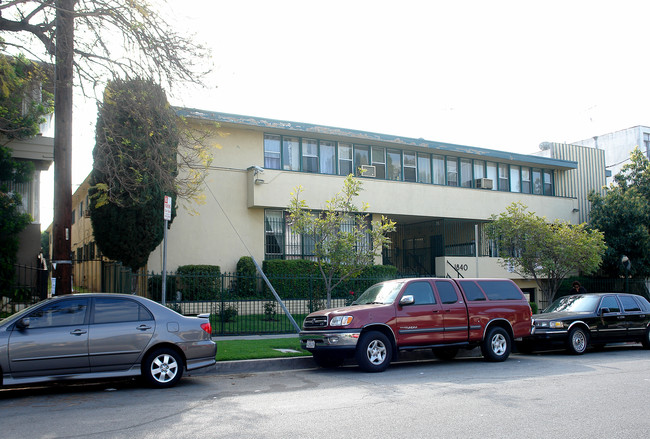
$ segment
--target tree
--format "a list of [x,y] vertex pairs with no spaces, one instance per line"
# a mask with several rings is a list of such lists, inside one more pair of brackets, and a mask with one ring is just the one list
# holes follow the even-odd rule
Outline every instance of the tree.
[[382,250],[390,241],[386,234],[395,230],[395,222],[382,216],[381,220],[369,221],[368,205],[364,203],[359,208],[352,200],[358,196],[362,188],[362,182],[351,174],[345,178],[343,189],[326,202],[325,209],[321,212],[311,212],[305,201],[300,199],[303,188],[299,185],[291,195],[289,207],[291,231],[300,234],[313,246],[313,253],[325,284],[327,299],[327,307],[331,307],[331,292],[344,280],[358,276],[366,266],[373,264],[374,258],[380,255]]
[[51,67],[38,64],[27,59],[22,54],[14,57],[0,54],[0,133],[6,141],[29,138],[40,133],[40,124],[45,122],[45,116],[53,112],[52,74]]
[[90,216],[97,245],[103,255],[121,262],[135,271],[146,264],[149,255],[161,242],[164,231],[163,212],[165,195],[176,197],[174,181],[177,171],[176,159],[180,136],[175,123],[175,113],[169,106],[163,89],[149,80],[112,80],[105,89],[103,102],[100,106],[96,127],[96,144],[93,151],[94,165],[91,180],[90,201]]
[[15,266],[19,244],[19,234],[33,220],[29,214],[21,212],[22,201],[19,193],[11,190],[11,185],[31,181],[33,170],[33,164],[29,162],[18,162],[12,158],[10,149],[0,146],[0,266],[0,295],[6,296],[10,295],[10,288],[13,283],[15,272]]
[[637,147],[631,154],[631,162],[625,165],[622,169],[614,178],[615,182],[609,187],[604,196],[593,192],[588,198],[592,205],[590,215],[590,226],[603,232],[605,241],[607,245],[601,270],[604,275],[616,277],[627,274],[621,263],[621,259],[624,254],[632,261],[630,273],[632,276],[645,277],[650,276],[650,163]]
[[55,183],[53,235],[53,262],[58,262],[54,271],[58,293],[69,293],[71,284],[70,241],[67,237],[71,226],[72,199],[71,186],[72,101],[73,66],[82,89],[87,84],[93,88],[107,79],[121,76],[154,78],[171,86],[174,81],[179,80],[199,83],[203,73],[197,67],[197,61],[201,62],[210,54],[205,48],[194,43],[187,33],[179,34],[144,0],[130,0],[126,2],[118,0],[16,0],[0,4],[0,32],[6,43],[36,56],[40,54],[55,58],[56,69],[55,90],[55,128],[54,145],[55,167],[54,177]]
[[550,223],[544,218],[527,211],[527,207],[520,203],[513,203],[501,214],[492,216],[486,230],[488,237],[496,241],[498,246],[501,265],[526,278],[533,278],[541,290],[544,299],[551,302],[562,281],[569,274],[578,270],[588,275],[599,268],[605,248],[602,233],[597,230],[588,229],[585,224],[575,225],[559,220]]

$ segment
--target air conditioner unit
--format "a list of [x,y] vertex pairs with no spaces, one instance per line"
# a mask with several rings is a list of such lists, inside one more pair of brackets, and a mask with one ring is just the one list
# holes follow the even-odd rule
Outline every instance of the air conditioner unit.
[[492,179],[486,178],[480,178],[475,180],[476,188],[491,189],[493,188],[493,183]]
[[86,217],[90,217],[90,211],[91,210],[87,209],[85,211],[84,209],[83,216]]
[[366,171],[361,174],[364,177],[369,177],[373,178],[376,177],[376,167],[371,165],[361,165],[361,169]]

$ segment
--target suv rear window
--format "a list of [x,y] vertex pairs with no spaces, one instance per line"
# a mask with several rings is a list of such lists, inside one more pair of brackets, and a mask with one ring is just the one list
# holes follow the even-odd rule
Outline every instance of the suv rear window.
[[516,285],[508,281],[503,281],[497,280],[495,281],[478,281],[479,286],[483,289],[489,300],[520,300],[524,298],[521,292]]

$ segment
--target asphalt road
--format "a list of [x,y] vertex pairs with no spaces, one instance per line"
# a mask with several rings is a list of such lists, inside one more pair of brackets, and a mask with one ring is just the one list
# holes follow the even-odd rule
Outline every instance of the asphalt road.
[[647,406],[650,387],[650,352],[634,345],[574,356],[558,353],[513,355],[505,363],[488,363],[477,357],[461,358],[448,363],[431,360],[392,365],[384,374],[366,374],[352,366],[334,370],[310,369],[249,373],[213,373],[185,377],[175,389],[153,390],[142,387],[135,381],[0,390],[0,435],[3,439],[22,438],[369,438],[614,438],[647,437],[650,425]]

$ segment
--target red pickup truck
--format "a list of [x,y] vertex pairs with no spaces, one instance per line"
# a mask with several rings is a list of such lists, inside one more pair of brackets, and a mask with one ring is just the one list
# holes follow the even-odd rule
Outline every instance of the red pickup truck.
[[351,306],[322,310],[309,314],[305,319],[299,336],[302,348],[311,352],[316,363],[323,367],[335,367],[341,365],[346,357],[354,357],[360,369],[370,372],[379,372],[385,370],[391,362],[398,358],[399,351],[431,348],[440,359],[452,359],[460,348],[472,348],[480,345],[483,356],[490,361],[503,361],[508,358],[514,340],[530,335],[532,310],[520,289],[512,281],[505,279],[468,279],[412,278],[392,280],[376,284],[367,289]]

